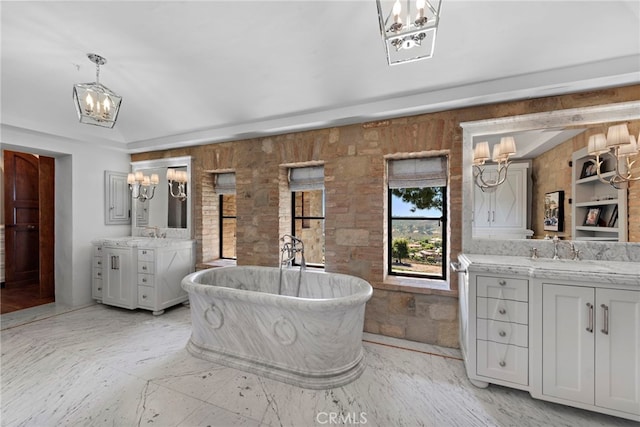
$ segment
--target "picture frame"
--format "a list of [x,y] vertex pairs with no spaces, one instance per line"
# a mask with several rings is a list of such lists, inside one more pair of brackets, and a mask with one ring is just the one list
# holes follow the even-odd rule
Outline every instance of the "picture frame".
[[602,207],[592,207],[587,210],[583,225],[586,226],[598,226],[601,213],[602,213]]
[[564,223],[564,191],[560,190],[558,191],[550,192],[545,194],[544,203],[544,231],[554,231],[559,232],[563,231]]
[[607,227],[611,228],[615,227],[618,217],[618,205],[614,205],[612,212],[612,213],[607,224]]
[[586,178],[597,174],[597,166],[595,162],[595,160],[587,160],[583,165],[580,176],[580,179]]

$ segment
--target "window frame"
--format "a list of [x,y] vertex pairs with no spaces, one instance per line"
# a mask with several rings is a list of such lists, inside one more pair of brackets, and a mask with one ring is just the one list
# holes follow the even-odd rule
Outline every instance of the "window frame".
[[[322,216],[308,216],[304,215],[304,195],[302,195],[301,200],[303,204],[301,208],[302,215],[298,216],[296,214],[296,193],[304,193],[305,190],[300,191],[291,191],[291,219],[292,217],[291,226],[291,235],[295,237],[300,237],[296,235],[296,220],[301,220],[304,228],[304,220],[323,220],[323,236],[324,234],[324,228],[326,221],[326,213]],[[322,191],[322,209],[325,213],[325,188],[320,189],[310,190],[305,191]],[[307,267],[308,266],[319,268],[325,268],[325,263],[312,263],[306,262]],[[299,263],[294,260],[293,265],[299,265]],[[323,251],[326,247],[325,242],[323,242]]]
[[226,194],[219,194],[219,259],[226,259],[237,260],[237,252],[234,250],[236,253],[236,257],[227,257],[223,256],[224,238],[224,219],[234,219],[236,222],[236,230],[237,228],[237,209],[236,211],[236,215],[232,216],[224,215],[224,203],[223,198]]
[[[393,190],[388,181],[386,186],[387,194],[387,275],[400,278],[402,277],[413,278],[428,280],[448,281],[448,268],[449,256],[447,243],[449,238],[448,222],[449,200],[448,196],[449,186],[448,179],[445,178],[445,185],[441,186],[407,186],[401,188],[425,188],[429,187],[442,189],[442,213],[440,217],[426,216],[393,216]],[[399,272],[393,270],[393,220],[406,220],[413,221],[436,220],[440,222],[442,239],[442,258],[441,273],[438,275],[413,272]],[[449,166],[448,163],[448,156],[440,156],[434,156],[435,157],[444,157],[447,163],[444,172],[448,175]],[[396,160],[405,160],[403,159],[388,159],[388,164]]]

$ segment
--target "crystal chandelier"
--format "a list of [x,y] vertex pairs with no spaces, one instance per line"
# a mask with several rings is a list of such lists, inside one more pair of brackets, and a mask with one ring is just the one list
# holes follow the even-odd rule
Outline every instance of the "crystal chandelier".
[[146,176],[140,171],[133,173],[129,173],[127,179],[133,198],[144,202],[154,197],[156,187],[159,182],[159,176],[156,174],[151,174],[151,176]]
[[[588,154],[595,156],[593,161],[596,166],[597,176],[601,182],[609,184],[617,189],[627,188],[629,182],[640,180],[640,176],[634,176],[632,168],[640,152],[640,148],[638,145],[640,134],[637,141],[634,135],[630,135],[627,124],[620,124],[609,127],[606,136],[602,133],[590,136],[588,142]],[[613,167],[611,171],[603,171],[605,160],[605,153],[613,162]]]
[[513,137],[502,137],[499,143],[494,145],[491,160],[497,164],[495,171],[493,169],[485,170],[485,163],[490,159],[489,154],[489,146],[488,142],[479,142],[474,149],[473,168],[474,166],[474,183],[484,192],[492,192],[496,190],[498,186],[505,182],[507,175],[509,164],[510,166],[509,158],[516,153],[515,141]]
[[[377,5],[380,29],[384,40],[385,48],[389,65],[394,65],[432,57],[435,44],[436,32],[439,22],[441,0],[389,0],[377,0]],[[412,3],[416,6],[412,10]]]
[[[168,181],[169,189],[171,196],[180,200],[180,201],[184,201],[187,199],[186,188],[186,184],[188,180],[186,171],[180,171],[172,168],[168,168],[166,176]],[[174,192],[174,181],[176,184],[176,192]]]
[[100,66],[106,64],[107,60],[99,55],[90,53],[87,56],[91,62],[96,63],[96,81],[92,83],[82,83],[74,84],[73,91],[73,96],[74,104],[76,108],[80,123],[90,124],[109,128],[113,128],[116,122],[120,107],[122,97],[118,95],[106,87],[99,83],[99,78]]

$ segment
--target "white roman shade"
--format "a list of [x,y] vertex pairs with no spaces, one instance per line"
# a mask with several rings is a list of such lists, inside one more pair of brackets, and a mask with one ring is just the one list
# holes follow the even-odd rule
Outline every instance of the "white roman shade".
[[214,190],[216,194],[235,194],[236,190],[236,180],[235,173],[231,172],[232,173],[221,173],[215,174]]
[[388,166],[388,187],[393,189],[400,188],[441,187],[447,185],[447,158],[443,156],[437,157],[416,158],[396,160],[390,160]]
[[291,191],[299,191],[322,190],[324,189],[324,168],[321,164],[320,166],[315,166],[295,168],[291,168],[289,171],[289,186]]

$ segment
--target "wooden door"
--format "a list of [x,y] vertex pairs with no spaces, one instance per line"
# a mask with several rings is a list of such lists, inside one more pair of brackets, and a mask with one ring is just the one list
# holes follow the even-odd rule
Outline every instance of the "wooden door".
[[5,197],[5,232],[6,280],[5,284],[7,288],[38,283],[39,279],[39,166],[39,160],[37,156],[31,154],[8,151],[4,151],[5,181],[4,193]]

